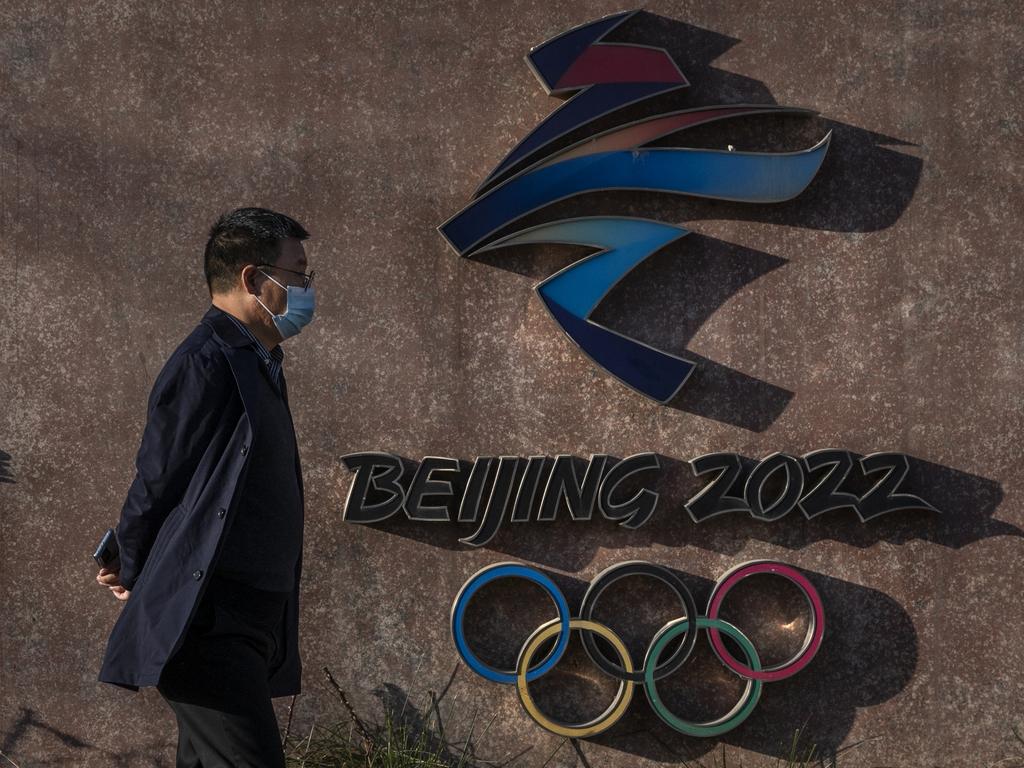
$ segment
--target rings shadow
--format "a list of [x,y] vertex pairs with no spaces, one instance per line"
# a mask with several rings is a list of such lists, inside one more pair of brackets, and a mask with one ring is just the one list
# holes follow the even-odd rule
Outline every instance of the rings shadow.
[[[922,159],[888,147],[914,146],[905,141],[817,116],[759,115],[707,124],[672,134],[644,145],[652,147],[679,146],[761,152],[785,152],[808,148],[832,131],[829,151],[813,182],[798,197],[782,203],[756,204],[700,199],[678,194],[629,190],[607,190],[584,193],[544,206],[487,237],[485,243],[537,224],[581,216],[634,216],[679,223],[707,220],[754,222],[815,230],[850,233],[883,230],[896,222],[911,202],[921,176]],[[686,350],[687,342],[712,314],[742,287],[788,262],[783,258],[692,232],[648,259],[621,279],[595,311],[590,319],[654,347],[695,362],[698,367],[667,406],[756,432],[765,431],[783,412],[795,393]],[[712,67],[710,63],[740,41],[733,38],[642,10],[607,37],[606,42],[627,42],[666,48],[691,83],[688,87],[619,109],[549,145],[552,152],[607,129],[657,114],[704,105],[731,103],[776,105],[770,91],[763,82]],[[593,250],[564,246],[510,246],[472,256],[475,261],[542,280]]]

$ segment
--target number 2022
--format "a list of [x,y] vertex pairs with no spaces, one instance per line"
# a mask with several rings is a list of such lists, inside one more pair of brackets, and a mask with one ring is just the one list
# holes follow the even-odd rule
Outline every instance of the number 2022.
[[[852,452],[838,449],[823,449],[810,452],[799,458],[778,452],[769,455],[756,464],[744,481],[742,496],[729,495],[740,479],[744,469],[742,456],[735,453],[712,453],[703,455],[690,461],[694,474],[700,476],[717,472],[709,484],[685,503],[685,509],[697,524],[718,515],[734,512],[746,512],[759,521],[776,521],[799,507],[807,519],[840,509],[853,509],[863,522],[893,511],[916,509],[940,512],[918,496],[898,491],[909,470],[909,460],[905,454],[890,452],[873,453],[858,459]],[[856,463],[869,479],[878,478],[870,489],[861,496],[839,490]],[[777,472],[782,482],[782,489],[774,499],[765,500],[765,486]],[[811,474],[826,470],[818,481],[812,485]]]

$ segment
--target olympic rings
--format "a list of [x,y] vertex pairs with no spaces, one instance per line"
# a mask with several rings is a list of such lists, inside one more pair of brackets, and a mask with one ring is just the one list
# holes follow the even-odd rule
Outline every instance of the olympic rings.
[[[657,715],[672,728],[687,735],[706,737],[719,736],[737,727],[750,715],[760,699],[763,683],[786,679],[807,666],[819,650],[824,633],[824,608],[820,597],[810,581],[794,567],[768,559],[745,562],[727,571],[716,583],[709,598],[707,616],[699,616],[691,593],[671,570],[645,561],[627,561],[605,569],[590,583],[583,599],[579,617],[571,617],[566,599],[553,581],[539,570],[520,563],[502,562],[487,566],[469,578],[456,595],[451,611],[451,631],[457,652],[472,670],[495,683],[515,684],[523,708],[535,722],[555,734],[581,739],[606,731],[622,717],[631,702],[635,684],[642,684],[649,703]],[[526,579],[542,587],[553,600],[559,616],[546,622],[532,632],[520,650],[514,670],[499,670],[480,661],[469,647],[464,635],[464,615],[470,599],[484,584],[507,577]],[[787,662],[764,668],[752,643],[739,629],[718,617],[725,597],[738,582],[756,574],[774,574],[786,578],[800,589],[810,609],[809,628],[799,651]],[[552,669],[563,656],[573,629],[581,635],[586,653],[600,669],[621,682],[613,701],[601,715],[583,724],[559,722],[539,711],[529,692],[528,683]],[[646,653],[642,669],[635,669],[627,647],[613,630],[592,618],[598,598],[613,582],[630,575],[650,576],[668,585],[680,600],[685,616],[670,620],[656,633]],[[657,681],[678,670],[691,655],[699,630],[706,631],[714,654],[728,669],[746,681],[744,692],[734,707],[724,716],[707,722],[685,721],[668,710],[657,691]],[[722,633],[732,637],[746,659],[745,665],[732,656],[723,642]],[[608,641],[618,657],[618,662],[608,658],[594,640],[594,633]],[[557,642],[544,658],[534,666],[533,657],[545,642],[557,635]],[[679,637],[679,646],[665,662],[660,657]]]
[[458,652],[471,669],[487,679],[495,682],[509,684],[516,682],[517,672],[495,669],[485,664],[474,655],[465,641],[463,627],[465,609],[474,593],[484,585],[499,578],[512,576],[532,581],[546,590],[555,602],[559,614],[560,630],[559,638],[555,647],[537,668],[527,673],[526,680],[532,681],[555,666],[568,646],[570,613],[566,599],[551,579],[536,569],[513,562],[501,562],[482,569],[463,585],[456,597],[451,610],[451,628]]
[[708,618],[717,618],[723,601],[728,591],[744,578],[761,573],[773,573],[789,579],[802,591],[811,611],[812,617],[800,651],[790,660],[763,670],[753,669],[736,661],[726,649],[718,629],[709,629],[709,635],[714,653],[727,667],[741,676],[764,682],[774,682],[790,677],[805,667],[815,655],[821,642],[824,630],[824,610],[819,596],[806,577],[790,566],[772,561],[760,560],[745,563],[735,567],[721,577],[713,590],[707,613]]
[[[591,583],[584,596],[580,611],[580,618],[591,620],[594,608],[602,592],[619,579],[632,575],[647,575],[664,582],[674,591],[681,603],[686,617],[697,617],[697,607],[691,592],[675,574],[666,568],[642,561],[627,561],[610,567],[601,572]],[[628,672],[608,659],[599,649],[591,632],[582,632],[582,636],[585,650],[590,659],[604,671],[614,677],[640,683],[644,682],[644,671]],[[685,663],[696,644],[697,631],[687,631],[684,641],[659,671],[655,670],[654,678],[659,679],[670,675]]]
[[[678,633],[689,632],[689,620],[677,619],[666,624],[656,635],[648,651],[644,669],[644,686],[649,703],[661,719],[677,730],[687,735],[699,737],[711,737],[723,734],[735,728],[750,715],[760,698],[763,683],[756,679],[748,679],[743,695],[731,711],[717,720],[701,723],[683,720],[668,710],[657,692],[653,665],[646,662],[656,660],[664,648]],[[698,617],[696,621],[697,629],[706,629],[717,632],[723,631],[737,641],[754,670],[760,670],[760,663],[756,651],[748,638],[734,626],[722,620]]]
[[[533,702],[528,690],[525,671],[538,647],[546,640],[562,629],[556,618],[546,623],[533,632],[521,650],[517,663],[517,688],[521,702],[527,713],[541,726],[556,734],[574,738],[584,738],[595,735],[609,728],[624,714],[632,699],[634,683],[628,680],[620,681],[619,689],[611,705],[600,715],[592,721],[576,726],[553,720],[542,713]],[[585,630],[598,633],[612,644],[619,656],[627,672],[632,672],[632,665],[628,650],[620,638],[609,628],[597,622],[577,618],[570,621],[570,629]]]

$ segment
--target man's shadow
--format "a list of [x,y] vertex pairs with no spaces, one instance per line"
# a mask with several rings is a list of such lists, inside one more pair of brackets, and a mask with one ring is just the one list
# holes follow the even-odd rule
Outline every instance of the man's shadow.
[[[805,191],[792,200],[775,204],[752,204],[710,200],[659,192],[601,191],[582,194],[543,207],[486,238],[488,242],[529,226],[571,217],[605,215],[645,217],[685,225],[707,219],[747,221],[837,232],[870,232],[890,227],[909,205],[921,175],[922,160],[885,146],[911,146],[903,141],[820,117],[764,115],[716,122],[681,131],[646,145],[726,149],[729,144],[742,151],[791,151],[808,148],[832,130],[830,147],[818,174]],[[767,429],[785,409],[795,393],[686,350],[687,345],[696,332],[732,295],[767,273],[788,264],[781,257],[692,232],[657,253],[619,281],[590,319],[655,347],[695,362],[698,366],[668,406],[757,432]],[[629,42],[666,48],[689,81],[691,86],[618,110],[550,145],[554,148],[566,146],[603,130],[667,111],[727,103],[776,104],[765,83],[710,66],[739,40],[641,10],[606,38],[606,42]],[[538,282],[593,250],[573,246],[511,247],[475,255],[478,261],[529,276]]]

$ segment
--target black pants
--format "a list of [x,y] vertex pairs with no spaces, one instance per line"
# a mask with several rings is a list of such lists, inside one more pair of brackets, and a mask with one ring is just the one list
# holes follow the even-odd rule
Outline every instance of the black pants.
[[180,649],[166,664],[157,689],[176,715],[178,726],[176,768],[285,768],[279,727],[271,701],[268,682],[271,672],[282,662],[280,633],[288,592],[268,592],[213,574]]

